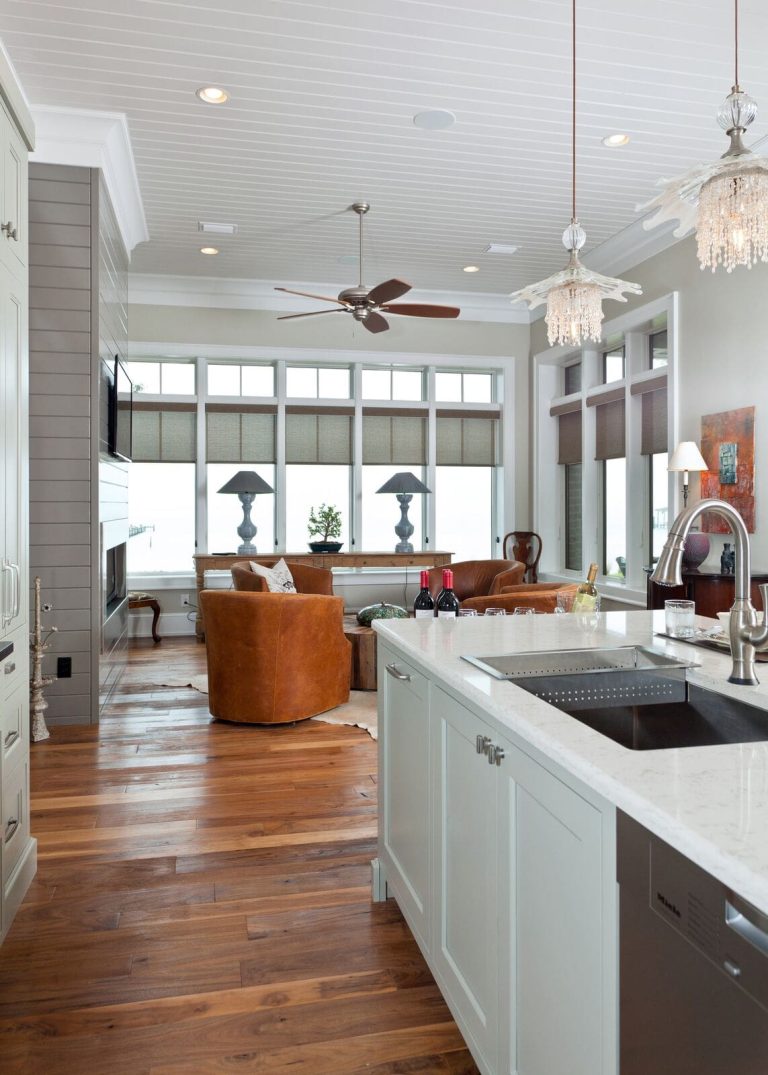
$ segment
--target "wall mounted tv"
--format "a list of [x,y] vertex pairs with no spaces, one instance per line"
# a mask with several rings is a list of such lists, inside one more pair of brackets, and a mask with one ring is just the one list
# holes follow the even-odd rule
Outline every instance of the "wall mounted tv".
[[132,383],[123,364],[116,355],[112,361],[102,360],[101,367],[102,408],[101,415],[101,437],[102,445],[111,456],[130,462],[132,455]]

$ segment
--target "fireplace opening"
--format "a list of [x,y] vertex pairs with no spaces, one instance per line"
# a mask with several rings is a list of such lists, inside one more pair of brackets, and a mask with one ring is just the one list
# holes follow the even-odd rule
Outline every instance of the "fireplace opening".
[[105,556],[104,596],[105,604],[105,618],[112,614],[126,598],[127,594],[126,551],[126,543],[122,543],[106,549]]

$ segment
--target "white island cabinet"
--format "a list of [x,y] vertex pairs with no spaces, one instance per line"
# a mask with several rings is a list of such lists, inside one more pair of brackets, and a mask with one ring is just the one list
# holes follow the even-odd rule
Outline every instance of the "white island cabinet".
[[615,964],[615,812],[609,804],[520,746],[513,734],[487,719],[481,707],[457,695],[391,639],[379,639],[381,824],[377,865],[378,895],[394,896],[413,932],[478,1065],[488,1075],[616,1075]]

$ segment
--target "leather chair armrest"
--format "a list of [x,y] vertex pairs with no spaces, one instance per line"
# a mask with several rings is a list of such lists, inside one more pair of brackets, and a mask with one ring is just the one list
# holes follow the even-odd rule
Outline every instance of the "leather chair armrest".
[[521,582],[524,576],[526,569],[526,565],[517,561],[514,566],[503,571],[495,576],[488,592],[489,596],[497,594],[501,592],[503,588]]

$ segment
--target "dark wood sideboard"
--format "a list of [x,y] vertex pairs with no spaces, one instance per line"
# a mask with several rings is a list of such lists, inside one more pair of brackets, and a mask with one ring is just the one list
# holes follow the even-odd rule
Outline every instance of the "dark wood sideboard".
[[[697,614],[715,618],[718,611],[729,611],[734,600],[734,575],[717,572],[699,571],[683,571],[682,575],[683,585],[679,587],[663,587],[651,581],[650,574],[652,569],[648,568],[647,593],[647,609],[663,609],[665,600],[672,599],[689,599],[695,601],[695,610]],[[763,610],[761,596],[758,588],[760,584],[768,583],[768,574],[752,572],[751,599],[756,609]]]

